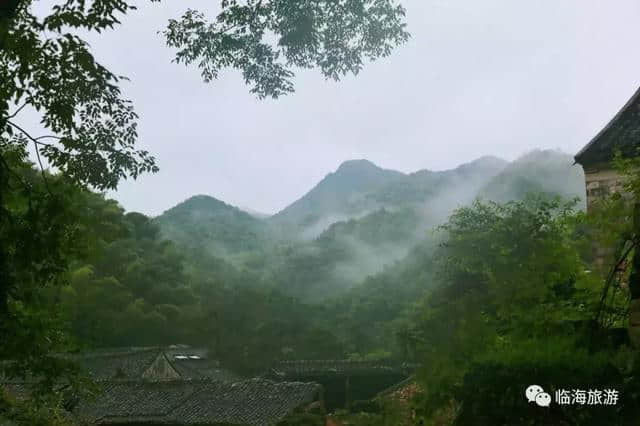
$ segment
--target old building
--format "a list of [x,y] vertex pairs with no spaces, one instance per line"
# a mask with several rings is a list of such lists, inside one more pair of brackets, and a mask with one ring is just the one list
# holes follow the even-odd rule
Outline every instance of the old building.
[[618,191],[622,189],[620,177],[613,167],[612,161],[617,150],[627,156],[635,156],[640,145],[640,88],[614,117],[582,150],[575,155],[575,161],[583,167],[585,174],[587,208],[593,207],[593,202],[604,197],[614,191]]
[[277,383],[262,379],[251,379],[240,382],[227,383],[211,380],[176,380],[155,382],[135,381],[117,381],[104,383],[104,391],[96,400],[83,402],[73,410],[73,414],[83,423],[91,425],[106,425],[110,424],[131,425],[251,425],[260,426],[275,425],[300,412],[304,412],[313,408],[314,403],[322,401],[322,386],[312,383]]
[[417,365],[376,362],[365,362],[345,360],[302,360],[298,361],[282,361],[275,364],[263,377],[278,381],[292,381],[313,382],[321,384],[325,391],[325,400],[326,408],[329,412],[339,408],[350,408],[351,404],[356,401],[366,400],[375,397],[377,393],[408,378],[416,369]]
[[[179,346],[166,348],[124,348],[108,349],[73,355],[60,355],[66,358],[70,358],[86,372],[97,385],[98,391],[94,396],[74,397],[65,405],[76,422],[82,425],[105,425],[109,424],[132,425],[206,425],[210,426],[231,425],[265,426],[279,424],[298,415],[313,415],[321,419],[325,411],[323,386],[311,382],[273,381],[265,379],[244,379],[221,367],[217,361],[209,359],[205,350]],[[0,380],[0,386],[14,398],[28,398],[34,382],[31,378],[8,379]]]
[[[587,205],[587,210],[591,211],[597,202],[613,192],[618,192],[627,196],[624,192],[622,177],[615,170],[613,160],[617,151],[624,157],[635,157],[639,155],[640,141],[640,88],[613,118],[575,157],[575,161],[584,168]],[[622,285],[630,289],[631,299],[629,306],[629,320],[628,333],[631,340],[636,347],[640,347],[640,298],[633,294],[635,289],[627,287],[627,283],[622,280]],[[616,276],[623,280],[628,264],[623,261],[619,267],[612,257],[613,247],[605,247],[595,244],[594,248],[596,264],[606,270],[613,270],[614,264],[617,268],[612,276]]]
[[203,379],[212,379],[224,382],[239,381],[241,378],[230,371],[221,367],[217,360],[208,359],[207,350],[183,346],[174,346],[170,347],[114,348],[94,351],[78,355],[74,355],[70,357],[95,380],[145,380],[149,381]]
[[[593,210],[598,201],[603,199],[614,192],[624,194],[622,178],[615,169],[613,161],[617,151],[624,156],[635,156],[640,145],[640,88],[613,118],[580,152],[575,155],[575,161],[583,167],[585,174],[585,192],[588,212]],[[613,247],[605,247],[598,245],[594,245],[594,266],[608,272],[613,264]]]

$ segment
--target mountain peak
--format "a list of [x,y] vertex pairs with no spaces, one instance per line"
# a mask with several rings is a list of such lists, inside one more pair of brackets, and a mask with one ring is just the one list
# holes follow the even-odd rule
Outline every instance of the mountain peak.
[[507,161],[499,157],[490,155],[486,155],[478,158],[477,159],[472,161],[471,163],[486,164],[504,164],[508,163]]
[[338,167],[337,171],[367,170],[375,169],[380,170],[381,168],[376,165],[372,162],[368,160],[364,159],[354,159],[345,161]]
[[487,155],[478,158],[468,163],[460,165],[457,169],[484,169],[482,170],[492,169],[496,170],[496,174],[509,164],[509,162],[505,160],[495,156],[491,156]]
[[370,161],[363,159],[356,159],[343,162],[335,172],[330,173],[315,186],[312,190],[280,212],[272,217],[274,221],[282,223],[314,223],[318,217],[332,217],[343,216],[347,213],[356,213],[376,206],[367,205],[366,194],[394,181],[404,178],[404,174],[400,172],[381,168]]
[[[329,178],[350,179],[363,179],[372,183],[375,181],[401,178],[405,176],[404,174],[398,171],[389,169],[382,168],[370,161],[365,159],[354,159],[345,161],[341,164],[335,172],[328,175]],[[366,182],[364,186],[369,186]]]
[[212,196],[200,194],[192,196],[164,212],[158,218],[168,216],[184,214],[213,215],[217,215],[221,214],[226,215],[246,215],[247,217],[251,217],[249,214]]
[[224,202],[214,197],[208,195],[201,194],[195,195],[190,197],[181,203],[179,205],[189,205],[193,207],[210,207],[214,206],[219,207],[229,206]]

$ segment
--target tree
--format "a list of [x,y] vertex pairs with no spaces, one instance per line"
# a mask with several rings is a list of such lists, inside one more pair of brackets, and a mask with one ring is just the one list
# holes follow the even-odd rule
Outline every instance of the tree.
[[[540,371],[539,380],[558,385],[564,368],[570,367],[575,381],[593,379],[596,384],[615,376],[603,374],[611,357],[591,354],[586,344],[587,325],[592,318],[599,301],[600,280],[585,271],[587,265],[580,257],[580,237],[575,230],[581,216],[572,212],[573,203],[563,203],[556,199],[537,196],[520,201],[503,204],[476,202],[471,206],[457,209],[442,229],[448,237],[435,253],[438,283],[424,298],[412,321],[418,352],[425,367],[422,376],[426,388],[424,406],[427,412],[445,405],[454,397],[462,404],[461,418],[484,418],[492,424],[527,424],[529,413],[518,423],[521,414],[513,414],[529,408],[521,397],[521,381],[534,380],[531,374]],[[491,398],[495,399],[495,405],[488,405]],[[563,424],[553,417],[554,424]],[[603,344],[597,351],[606,350]],[[512,381],[507,387],[509,376]]]
[[[631,224],[626,233],[616,235],[620,238],[618,245],[621,249],[617,256],[616,263],[626,262],[630,258],[630,273],[628,281],[629,298],[628,319],[628,328],[630,337],[636,348],[640,347],[640,175],[638,171],[640,167],[640,149],[635,156],[623,156],[622,152],[615,152],[614,165],[623,179],[623,187],[628,197],[622,198],[623,204],[622,209],[627,215],[625,222]],[[605,287],[603,294],[603,302],[608,295],[609,288]],[[621,198],[619,194],[612,194],[612,199]]]
[[[60,329],[43,310],[39,303],[43,288],[62,285],[66,281],[72,252],[80,249],[70,188],[115,189],[121,179],[159,170],[152,155],[135,147],[137,116],[130,101],[122,98],[118,84],[124,77],[115,75],[95,60],[88,45],[78,33],[111,30],[134,6],[124,0],[60,0],[43,19],[32,12],[34,0],[8,0],[0,4],[0,337],[3,341],[0,358],[7,358],[19,352],[31,354],[23,359],[21,373],[29,372],[48,378],[54,376],[53,359],[47,356],[60,341]],[[168,45],[177,48],[176,62],[198,62],[205,80],[212,80],[224,66],[240,69],[255,95],[276,97],[292,91],[292,67],[319,67],[325,76],[336,79],[348,72],[358,73],[365,58],[372,59],[388,55],[393,45],[408,39],[403,24],[404,10],[389,0],[324,1],[249,1],[222,0],[222,11],[213,23],[207,25],[202,14],[190,10],[179,21],[171,20],[165,33]],[[20,114],[26,107],[39,113],[44,134],[36,134],[20,122]],[[26,160],[29,144],[41,168],[41,176],[36,178]],[[44,171],[43,158],[59,172],[55,176]],[[275,33],[277,44],[269,44]]]
[[[124,0],[68,0],[54,6],[50,15],[40,19],[31,12],[33,0],[15,0],[4,4],[0,18],[0,142],[2,147],[19,144],[23,139],[32,144],[40,162],[40,154],[54,167],[78,184],[86,184],[98,189],[115,189],[119,180],[129,176],[135,178],[141,173],[158,171],[154,159],[147,151],[135,150],[137,117],[130,102],[121,98],[118,83],[123,77],[115,75],[95,61],[86,42],[73,31],[78,29],[99,32],[112,28],[119,23],[119,17],[136,8]],[[249,1],[245,4],[232,0],[222,0],[222,10],[213,23],[207,24],[202,14],[190,9],[180,20],[171,20],[165,33],[168,45],[179,49],[175,61],[187,63],[198,62],[205,80],[210,82],[224,66],[240,69],[258,97],[277,96],[293,91],[291,67],[319,67],[326,77],[337,79],[348,72],[358,73],[365,57],[372,59],[389,54],[393,45],[403,42],[408,38],[403,21],[404,9],[390,1],[368,0],[346,1]],[[41,112],[41,124],[52,134],[35,136],[17,122],[17,115],[26,106]],[[0,187],[6,187],[7,165],[1,162]],[[274,45],[268,42],[274,33],[278,42]]]
[[208,22],[203,14],[190,9],[178,20],[171,20],[164,34],[168,45],[178,49],[174,62],[189,64],[197,63],[206,82],[215,79],[223,68],[230,67],[241,70],[247,84],[252,85],[251,92],[261,98],[268,97],[276,98],[293,91],[293,68],[319,68],[325,77],[336,80],[349,73],[357,74],[363,68],[364,58],[372,60],[389,55],[393,47],[406,41],[409,36],[404,22],[405,10],[393,0],[251,0],[245,2],[236,0],[222,0],[222,10],[213,22]]

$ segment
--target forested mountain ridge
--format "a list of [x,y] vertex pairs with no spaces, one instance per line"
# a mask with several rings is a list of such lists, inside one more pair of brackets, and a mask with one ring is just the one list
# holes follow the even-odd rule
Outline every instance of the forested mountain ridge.
[[303,197],[276,215],[265,219],[260,219],[206,195],[193,197],[169,210],[153,220],[161,229],[162,236],[192,250],[223,259],[287,293],[308,300],[320,300],[337,296],[406,257],[417,244],[429,244],[433,238],[428,232],[443,222],[454,209],[470,204],[477,196],[494,200],[520,199],[530,190],[541,190],[572,198],[578,195],[580,175],[571,165],[569,156],[556,151],[534,151],[511,163],[495,157],[484,157],[451,170],[435,171],[423,170],[409,174],[383,169],[366,160],[347,161],[319,183]]
[[508,165],[479,191],[478,196],[498,202],[504,202],[516,199],[522,199],[526,192],[541,191],[555,194],[568,199],[581,198],[580,206],[585,207],[584,173],[581,167],[574,164],[573,157],[567,154],[553,150],[535,150],[519,158]]
[[402,173],[381,168],[367,160],[352,160],[342,163],[335,172],[330,173],[301,198],[270,218],[271,223],[295,229],[303,236],[310,237],[316,236],[332,223],[346,219],[359,216],[379,206],[374,201],[367,199],[366,195],[385,186],[391,182],[400,181],[405,177]]
[[[434,172],[427,169],[408,174],[381,168],[367,160],[352,160],[344,162],[335,172],[329,174],[304,196],[270,218],[270,222],[292,228],[303,238],[313,238],[336,222],[360,217],[380,208],[395,208],[423,203],[441,195],[453,186],[471,185],[471,193],[476,191],[475,185],[485,183],[506,165],[506,161],[493,157],[484,157],[451,170]],[[461,188],[456,188],[459,193]]]
[[190,198],[170,209],[153,220],[160,227],[162,237],[193,249],[202,250],[213,256],[222,257],[237,263],[242,263],[242,255],[249,252],[262,252],[268,244],[272,236],[268,225],[262,220],[236,207],[227,204],[213,197],[204,195],[197,195]]
[[[536,297],[535,313],[549,304],[560,312],[542,325],[526,315],[508,316],[523,321],[525,331],[537,326],[540,337],[585,318],[583,305],[598,302],[597,279],[586,273],[578,252],[585,243],[580,221],[585,217],[565,207],[561,201],[546,201],[549,193],[572,194],[570,164],[554,151],[533,153],[511,164],[495,177],[502,191],[517,198],[501,205],[474,201],[439,222],[429,212],[430,203],[399,203],[392,208],[380,207],[361,217],[333,223],[315,239],[287,241],[275,238],[270,224],[211,197],[195,196],[155,220],[134,212],[126,213],[117,203],[91,191],[75,192],[69,188],[78,217],[68,224],[83,244],[69,254],[68,280],[57,289],[43,288],[41,296],[72,337],[87,347],[170,344],[177,342],[206,346],[225,367],[246,375],[259,374],[276,360],[343,358],[354,360],[428,361],[450,376],[436,377],[445,387],[456,382],[458,364],[470,369],[465,359],[476,351],[476,334],[487,342],[496,330],[503,332],[499,315],[489,323],[481,319],[488,311],[475,311],[483,306],[498,306],[503,312],[531,310],[529,297]],[[540,197],[517,199],[525,188],[522,179],[545,188],[541,170],[563,176]],[[161,218],[180,229],[181,222],[191,228],[182,243],[164,240]],[[475,173],[473,167],[454,172],[447,182],[458,180],[461,185]],[[512,286],[529,286],[512,309]],[[234,247],[233,229],[248,231],[239,235],[252,243]],[[38,183],[42,178],[29,164],[23,165],[27,177]],[[225,258],[212,256],[210,251],[221,245]],[[431,339],[443,353],[442,358],[431,352]],[[465,198],[456,196],[453,185],[450,199],[462,204]],[[499,298],[495,299],[491,285],[500,286]],[[459,358],[453,368],[447,366],[452,355]],[[461,323],[453,334],[447,324]],[[242,269],[233,263],[243,258]],[[496,352],[490,347],[482,347],[489,354]],[[51,179],[50,184],[68,185]],[[492,180],[481,189],[492,188]]]

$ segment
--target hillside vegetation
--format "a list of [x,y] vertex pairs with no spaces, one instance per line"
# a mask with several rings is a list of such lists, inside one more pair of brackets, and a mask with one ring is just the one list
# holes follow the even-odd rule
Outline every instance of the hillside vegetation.
[[534,151],[511,163],[494,157],[484,157],[451,170],[437,172],[424,170],[409,174],[383,169],[366,160],[347,161],[327,176],[305,195],[274,216],[260,219],[214,198],[202,195],[193,197],[165,212],[153,220],[160,228],[162,236],[186,248],[221,258],[285,292],[307,301],[316,301],[336,297],[406,257],[415,246],[432,244],[431,231],[445,220],[454,209],[469,204],[478,197],[499,201],[522,199],[528,191],[542,190],[568,198],[580,196],[583,178],[580,169],[571,166],[571,157],[555,151]]
[[[377,360],[422,363],[416,380],[425,387],[413,401],[417,415],[428,421],[453,411],[461,421],[487,416],[500,424],[528,424],[510,421],[521,412],[545,425],[602,424],[602,412],[556,410],[547,418],[531,408],[520,393],[533,378],[546,386],[572,374],[568,386],[579,387],[583,382],[602,388],[616,388],[632,402],[639,391],[634,358],[623,342],[611,339],[613,328],[625,327],[626,294],[619,290],[601,307],[601,270],[591,271],[590,247],[594,240],[610,241],[629,232],[619,217],[629,214],[620,200],[613,199],[587,219],[577,201],[568,199],[579,195],[569,158],[557,152],[534,152],[510,164],[486,158],[448,172],[421,172],[409,175],[383,171],[392,181],[368,189],[360,200],[375,199],[369,211],[330,224],[313,239],[282,233],[284,224],[256,218],[209,196],[195,196],[154,219],[135,212],[126,213],[117,203],[91,191],[78,189],[48,174],[49,184],[68,193],[68,212],[57,217],[70,265],[60,286],[35,289],[29,310],[13,309],[20,321],[42,321],[55,325],[61,334],[43,336],[40,345],[55,345],[63,335],[82,348],[173,344],[177,342],[206,347],[226,367],[242,375],[261,375],[275,360],[326,359]],[[23,178],[42,188],[44,181],[29,162],[18,156],[13,159]],[[624,402],[615,419],[631,419],[638,404]],[[406,181],[423,187],[422,195],[401,195]],[[26,207],[24,196],[15,193],[14,208]],[[384,425],[385,413],[368,415]],[[594,325],[594,312],[601,309],[601,321]],[[493,398],[477,397],[479,388],[482,394],[504,396]],[[557,176],[547,191],[548,175]],[[505,202],[495,202],[508,195],[515,197]],[[325,214],[337,212],[335,203]]]

